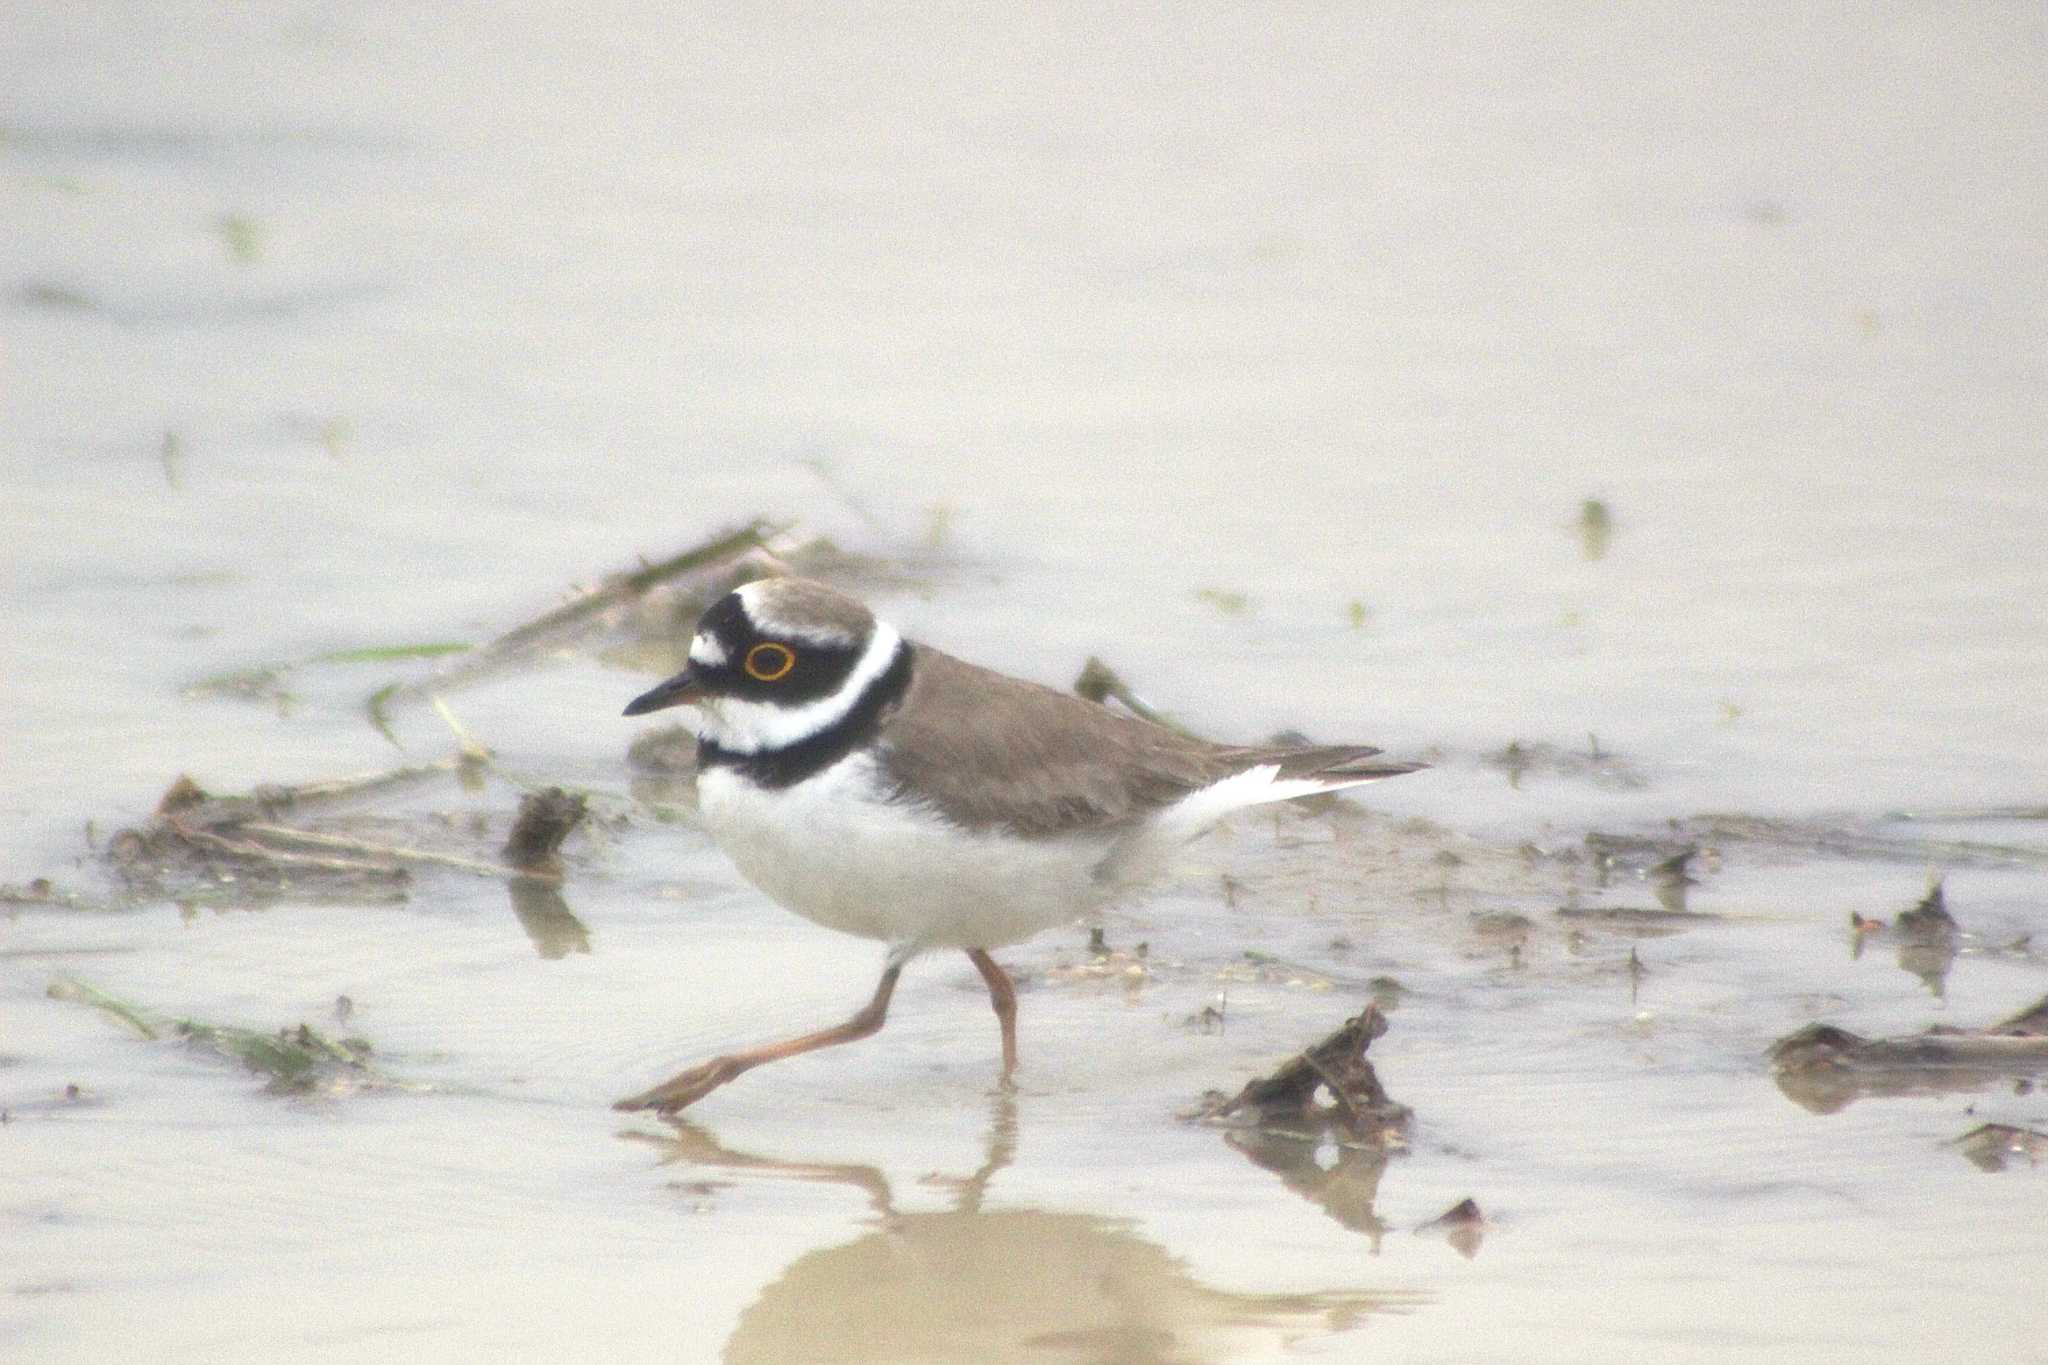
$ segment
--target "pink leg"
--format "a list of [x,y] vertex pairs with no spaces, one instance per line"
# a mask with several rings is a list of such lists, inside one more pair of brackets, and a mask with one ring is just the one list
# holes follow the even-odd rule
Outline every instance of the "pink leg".
[[840,1025],[802,1036],[725,1055],[680,1073],[652,1089],[617,1102],[612,1108],[619,1111],[654,1110],[664,1115],[677,1112],[758,1065],[796,1055],[862,1039],[878,1031],[885,1021],[888,1005],[902,967],[893,964],[884,971],[872,999],[860,1011]]
[[1014,985],[1011,979],[984,949],[971,949],[968,954],[987,986],[1001,1029],[1003,1056],[1003,1076],[1006,1081],[1017,1068],[1016,1022],[1017,1003]]

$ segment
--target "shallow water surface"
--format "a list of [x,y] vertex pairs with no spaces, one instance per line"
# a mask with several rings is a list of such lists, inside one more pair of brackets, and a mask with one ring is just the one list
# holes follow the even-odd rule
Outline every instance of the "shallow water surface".
[[[839,19],[767,6],[718,13],[616,0],[567,20],[543,7],[46,5],[0,30],[2,596],[0,884],[46,879],[78,904],[10,900],[0,921],[0,1345],[11,1358],[882,1360],[2047,1360],[2048,1174],[2022,1158],[1982,1171],[1951,1144],[1984,1121],[2048,1131],[2048,1101],[2026,1083],[1818,1105],[1773,1082],[1765,1049],[1815,1019],[1871,1037],[1994,1023],[2048,994],[2048,654],[2043,319],[2048,313],[2048,42],[2040,17],[1995,4],[1847,16],[1738,5],[1707,26],[1678,6],[1600,15],[1392,5],[1119,17],[1088,8]],[[442,774],[352,812],[352,831],[490,858],[524,790],[559,783],[593,795],[556,900],[442,866],[379,898],[189,886],[126,900],[105,855],[183,772],[218,794],[445,759],[450,727],[415,698],[372,726],[368,698],[437,664],[350,652],[485,641],[611,573],[760,515],[868,557],[852,580],[908,633],[1005,670],[1065,686],[1093,653],[1198,731],[1369,740],[1437,765],[1330,808],[1251,816],[1198,844],[1183,881],[1109,919],[1103,956],[1077,927],[1004,952],[1024,991],[1020,1089],[995,1091],[996,1027],[964,959],[914,963],[880,1039],[752,1074],[671,1127],[606,1105],[719,1049],[838,1019],[871,988],[879,953],[773,910],[704,840],[680,786],[630,769],[619,708],[650,673],[580,644],[451,695],[452,715],[495,756],[478,783]],[[1414,1122],[1393,1155],[1257,1138],[1176,1117],[1313,1042],[1375,997],[1393,1004],[1371,1059]],[[172,1029],[175,1020],[368,1039],[372,1064],[288,1095]],[[1663,908],[1640,859],[1603,868],[1589,833],[1697,844],[1684,926],[1557,913]],[[1908,910],[1938,874],[1962,935],[1948,961],[1848,925]],[[49,988],[73,979],[148,1012],[159,1038]],[[1468,1196],[1487,1217],[1475,1248],[1423,1226]]]

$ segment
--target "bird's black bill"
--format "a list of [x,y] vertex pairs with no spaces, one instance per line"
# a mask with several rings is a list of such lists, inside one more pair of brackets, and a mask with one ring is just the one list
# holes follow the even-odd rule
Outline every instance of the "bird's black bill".
[[691,669],[687,669],[635,698],[625,708],[623,714],[628,717],[641,715],[679,705],[695,704],[705,694]]

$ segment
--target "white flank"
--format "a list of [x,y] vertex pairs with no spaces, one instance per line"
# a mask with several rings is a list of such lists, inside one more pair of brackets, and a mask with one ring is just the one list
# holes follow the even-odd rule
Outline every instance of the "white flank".
[[699,807],[705,827],[746,878],[783,906],[825,927],[889,942],[898,961],[927,948],[998,948],[1101,907],[1121,889],[1096,875],[1108,843],[1101,839],[1027,840],[992,832],[967,832],[914,803],[890,800],[889,785],[871,756],[858,751],[831,767],[783,789],[763,789],[729,768],[713,767],[698,774]]
[[731,752],[749,754],[780,749],[804,741],[836,724],[852,710],[866,690],[891,666],[902,643],[896,630],[878,621],[863,653],[838,691],[796,708],[724,697],[707,697],[698,705],[697,735]]

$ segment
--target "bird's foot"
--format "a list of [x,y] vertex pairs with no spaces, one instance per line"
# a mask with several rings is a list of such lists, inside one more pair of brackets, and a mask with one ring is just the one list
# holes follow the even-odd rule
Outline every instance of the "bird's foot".
[[611,1107],[616,1111],[626,1112],[652,1110],[664,1116],[673,1114],[689,1106],[742,1073],[747,1068],[729,1057],[719,1057],[710,1062],[683,1071],[659,1085],[641,1093],[618,1101]]

